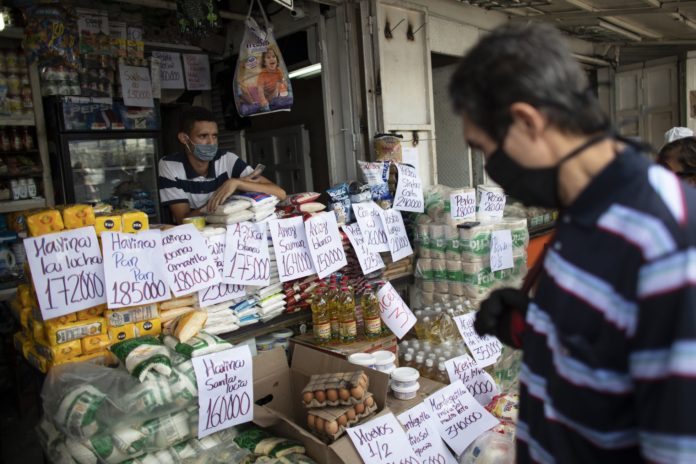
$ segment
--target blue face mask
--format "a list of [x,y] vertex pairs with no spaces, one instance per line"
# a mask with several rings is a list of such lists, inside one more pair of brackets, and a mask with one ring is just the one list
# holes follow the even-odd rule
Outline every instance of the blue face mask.
[[218,147],[217,144],[194,144],[189,137],[189,141],[193,146],[193,150],[191,150],[194,156],[201,161],[211,161],[216,157]]

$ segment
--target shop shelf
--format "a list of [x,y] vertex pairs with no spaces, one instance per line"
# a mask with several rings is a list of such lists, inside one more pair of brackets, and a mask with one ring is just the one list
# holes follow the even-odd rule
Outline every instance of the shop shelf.
[[16,27],[10,26],[0,31],[0,38],[4,38],[15,39],[20,40],[24,38],[24,30],[20,27]]
[[33,115],[24,115],[22,116],[0,116],[0,126],[35,126],[35,119]]
[[284,313],[267,322],[261,322],[248,326],[243,327],[235,331],[218,335],[222,338],[232,343],[236,343],[253,337],[257,337],[303,322],[311,321],[311,312],[308,308],[294,313]]
[[73,168],[73,172],[87,172],[110,171],[126,170],[139,169],[150,169],[154,167],[153,165],[131,165],[129,166],[115,166],[103,167],[87,168],[83,168],[77,169]]
[[11,156],[17,156],[33,154],[37,154],[39,153],[38,149],[33,149],[31,150],[9,151],[0,151],[0,156],[4,155]]
[[13,201],[0,201],[0,213],[5,213],[19,211],[27,209],[41,208],[46,206],[46,200],[43,198],[38,198],[34,199],[30,199]]
[[6,173],[4,174],[0,173],[0,179],[7,180],[5,179],[10,179],[28,178],[26,177],[35,178],[43,178],[43,173],[41,172],[35,172],[33,173],[11,174]]

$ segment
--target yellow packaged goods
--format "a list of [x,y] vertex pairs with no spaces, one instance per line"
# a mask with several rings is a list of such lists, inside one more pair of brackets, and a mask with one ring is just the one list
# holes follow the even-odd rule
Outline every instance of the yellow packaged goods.
[[32,317],[32,308],[27,306],[28,307],[24,307],[20,308],[19,315],[20,323],[23,328],[29,330],[29,324]]
[[152,319],[158,318],[159,314],[156,303],[155,304],[141,306],[114,310],[107,310],[105,315],[108,322],[111,327],[118,327],[127,324],[136,323]]
[[36,352],[44,358],[52,362],[70,359],[74,358],[82,354],[82,346],[80,340],[75,340],[55,346],[51,346],[47,344],[37,342],[35,345]]
[[96,216],[95,221],[95,228],[97,236],[100,236],[104,232],[121,232],[122,228],[122,219],[120,215],[108,213],[109,214],[101,214]]
[[194,296],[183,296],[185,297],[174,298],[160,303],[159,308],[161,311],[180,308],[183,307],[193,306],[196,302]]
[[15,333],[13,338],[15,350],[19,353],[24,353],[24,349],[25,345],[30,344],[31,340],[30,339],[25,332],[20,331]]
[[30,349],[25,357],[28,362],[42,373],[46,373],[48,369],[49,363],[47,359],[40,355],[34,350]]
[[25,284],[20,284],[17,288],[17,298],[22,306],[31,306],[33,301],[31,293],[31,289],[29,285]]
[[45,326],[43,322],[36,319],[30,318],[29,321],[29,332],[33,340],[41,342],[46,341],[45,330]]
[[60,344],[90,336],[106,333],[106,321],[103,317],[98,317],[83,321],[61,324],[53,320],[45,321],[46,338],[48,343],[52,345]]
[[129,339],[135,338],[135,324],[128,324],[118,327],[109,327],[108,332],[109,337],[112,343],[114,343]]
[[189,313],[188,313],[180,319],[174,332],[174,336],[179,339],[180,342],[184,343],[196,335],[204,328],[208,315],[206,311],[194,311]]
[[122,231],[128,233],[135,233],[149,229],[149,223],[148,216],[144,212],[138,211],[129,211],[122,214]]
[[82,204],[74,204],[76,205],[67,206],[62,209],[62,215],[65,228],[70,229],[76,229],[81,227],[90,226],[95,224],[95,214],[93,209],[90,205]]
[[108,334],[101,334],[83,338],[82,337],[81,342],[82,350],[83,354],[91,354],[100,351],[106,350],[111,343],[110,339]]
[[148,335],[157,336],[162,333],[162,328],[161,321],[158,317],[157,319],[155,319],[139,322],[135,324],[135,331],[137,337]]
[[76,315],[78,321],[82,321],[101,316],[103,315],[106,309],[106,305],[101,305],[83,310],[77,312]]
[[104,350],[89,354],[84,354],[80,356],[73,358],[55,362],[52,363],[52,366],[55,366],[68,363],[83,362],[88,362],[100,365],[108,366],[117,364],[118,360],[112,353],[108,351]]
[[53,319],[53,322],[54,321],[60,324],[64,324],[68,323],[75,322],[79,319],[77,319],[77,314],[75,313],[70,313]]
[[56,232],[64,230],[64,224],[60,212],[56,210],[43,210],[28,215],[26,220],[29,233],[29,235],[33,237]]

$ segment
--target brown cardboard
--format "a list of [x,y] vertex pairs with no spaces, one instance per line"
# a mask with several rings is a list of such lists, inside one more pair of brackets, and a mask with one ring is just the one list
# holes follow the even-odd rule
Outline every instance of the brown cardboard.
[[[288,368],[284,350],[279,348],[254,356],[254,400],[258,403],[262,400],[268,402],[262,405],[256,404],[254,410],[254,422],[279,436],[297,440],[303,443],[308,455],[320,464],[349,463],[362,462],[348,436],[344,436],[328,446],[306,429],[307,410],[302,405],[301,392],[312,374],[336,372],[344,372],[355,370],[355,366],[344,360],[305,346],[297,345],[293,354],[292,367]],[[366,369],[370,384],[369,389],[379,408],[377,414],[367,420],[388,412],[386,405],[388,390],[389,376],[376,370]]]
[[357,353],[370,353],[381,350],[385,350],[390,351],[396,354],[397,350],[397,339],[393,334],[371,340],[367,339],[362,339],[350,344],[322,345],[316,344],[313,334],[310,333],[290,338],[292,351],[296,345],[301,345],[318,350],[330,355],[346,359],[352,354]]

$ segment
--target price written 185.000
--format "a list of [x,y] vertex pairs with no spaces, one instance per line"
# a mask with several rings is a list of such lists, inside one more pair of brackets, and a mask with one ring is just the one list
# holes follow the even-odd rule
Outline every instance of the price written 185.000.
[[112,288],[113,296],[112,304],[124,306],[137,305],[141,303],[153,300],[165,296],[168,290],[164,281],[160,279],[156,282],[139,281],[133,282],[123,281],[114,283]]

